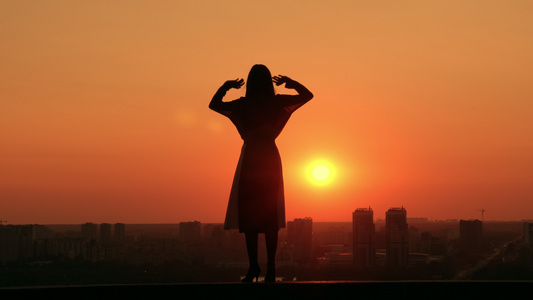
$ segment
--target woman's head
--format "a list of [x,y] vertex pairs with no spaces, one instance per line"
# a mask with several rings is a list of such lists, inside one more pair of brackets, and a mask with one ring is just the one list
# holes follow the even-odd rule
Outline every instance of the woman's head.
[[247,78],[246,97],[258,97],[275,96],[271,73],[267,67],[263,65],[257,64],[252,67]]

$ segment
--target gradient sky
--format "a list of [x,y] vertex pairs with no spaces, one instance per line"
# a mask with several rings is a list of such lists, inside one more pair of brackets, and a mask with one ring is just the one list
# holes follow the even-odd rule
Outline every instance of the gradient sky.
[[[384,218],[387,208],[404,205],[409,217],[481,219],[480,209],[485,208],[485,220],[517,220],[533,218],[533,87],[533,2],[528,0],[430,1],[172,1],[20,0],[0,2],[0,219],[12,224],[105,222],[160,223],[187,221],[222,222],[242,141],[230,121],[206,107],[216,90],[226,79],[245,78],[252,65],[259,63],[267,65],[273,74],[284,74],[306,85],[316,97],[295,113],[277,141],[282,156],[285,180],[287,220],[309,216],[316,221],[350,221],[353,209],[372,206],[376,218]],[[329,185],[316,186],[306,179],[306,165],[321,158],[336,167],[336,175]],[[244,95],[244,89],[227,93],[228,100]],[[280,86],[278,93],[291,93]]]

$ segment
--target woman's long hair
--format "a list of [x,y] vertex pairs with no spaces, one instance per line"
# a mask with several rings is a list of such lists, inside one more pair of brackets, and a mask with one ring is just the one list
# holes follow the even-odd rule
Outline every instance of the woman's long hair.
[[247,78],[246,95],[247,98],[259,98],[272,97],[275,95],[273,83],[271,74],[268,68],[264,65],[256,64],[251,69]]

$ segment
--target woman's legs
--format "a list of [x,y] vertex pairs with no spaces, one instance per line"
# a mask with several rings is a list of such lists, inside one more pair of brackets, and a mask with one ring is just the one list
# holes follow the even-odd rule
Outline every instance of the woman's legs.
[[258,262],[258,233],[245,233],[245,238],[249,261],[249,268],[247,273],[245,277],[240,281],[245,282],[252,282],[255,277],[257,281],[260,272],[260,268]]
[[248,253],[249,263],[250,269],[255,268],[259,268],[258,259],[258,233],[245,233],[245,237],[247,252]]
[[265,233],[265,237],[267,253],[267,272],[265,277],[265,281],[270,282],[275,281],[275,263],[276,255],[278,240],[278,231],[277,229],[271,230]]
[[[245,233],[246,246],[249,260],[249,269],[247,274],[243,281],[247,282],[251,282],[253,278],[258,276],[260,271],[258,260],[258,233],[249,233]],[[275,263],[278,240],[278,230],[276,229],[265,232],[265,236],[267,255],[267,272],[265,276],[265,281],[270,282],[275,281]]]

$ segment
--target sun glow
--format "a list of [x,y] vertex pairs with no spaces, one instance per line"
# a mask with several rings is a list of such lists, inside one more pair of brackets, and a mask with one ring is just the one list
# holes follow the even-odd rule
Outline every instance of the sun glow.
[[329,170],[326,166],[322,165],[321,165],[314,167],[312,174],[313,172],[313,176],[316,180],[321,181],[327,180],[330,174]]
[[319,186],[327,185],[333,182],[335,178],[336,173],[336,169],[332,163],[326,160],[315,160],[308,164],[307,168],[305,173],[308,180],[313,184]]

